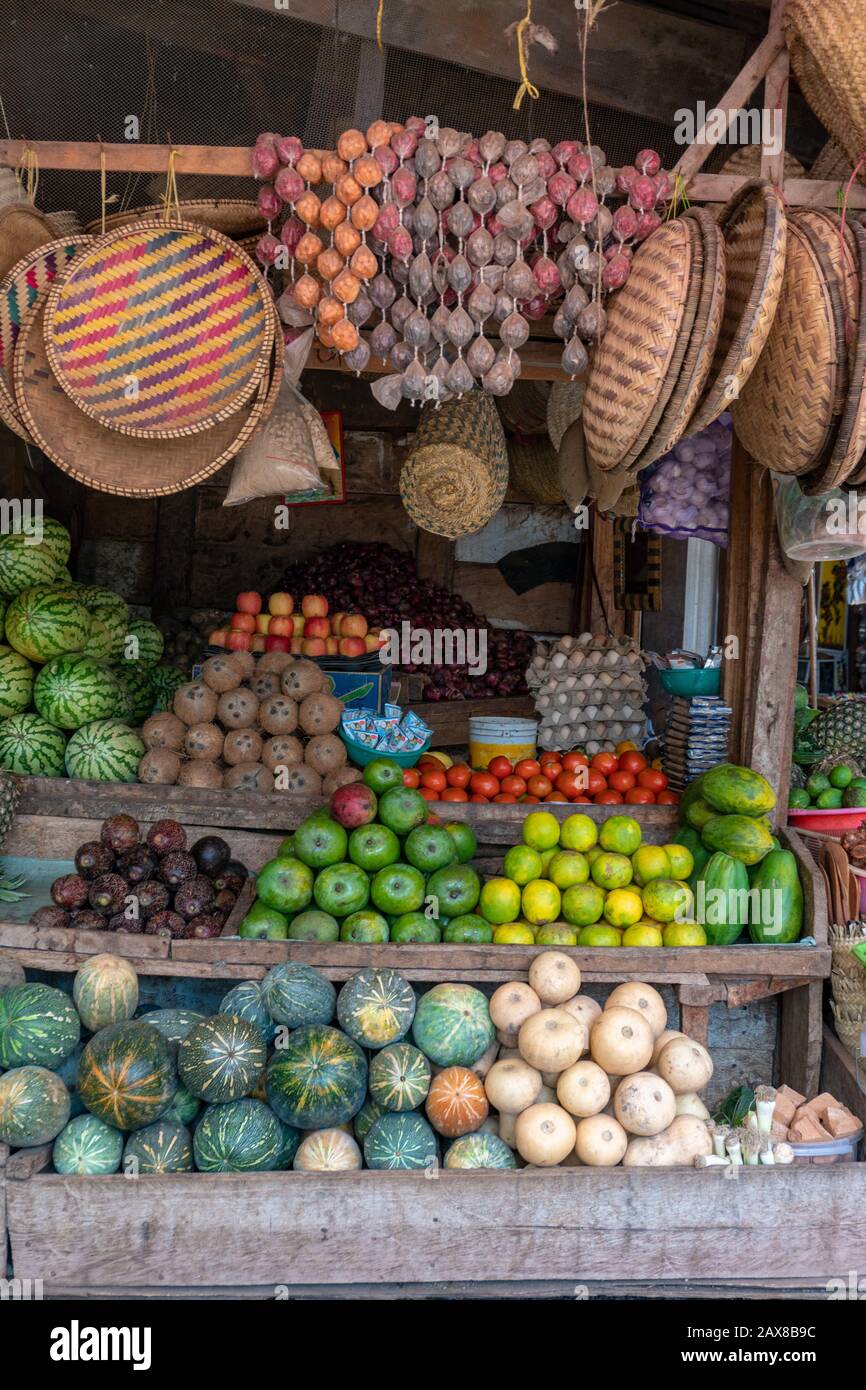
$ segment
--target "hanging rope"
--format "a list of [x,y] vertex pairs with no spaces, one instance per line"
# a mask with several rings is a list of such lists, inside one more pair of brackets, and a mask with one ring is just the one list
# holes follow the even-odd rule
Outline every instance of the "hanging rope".
[[[866,159],[866,152],[862,152],[847,182],[839,208],[840,214],[839,239],[840,249],[840,254],[844,259],[845,251],[845,242],[844,238],[848,204],[852,185]],[[853,326],[850,321],[847,309],[847,301],[844,297],[844,334],[846,342],[850,342],[853,334]]]
[[23,151],[21,163],[16,168],[16,178],[22,183],[22,172],[24,176],[24,182],[27,201],[34,205],[39,182],[39,169],[38,156],[32,148],[28,146]]
[[180,220],[180,211],[177,184],[176,167],[177,152],[173,147],[169,153],[167,169],[165,193],[163,199],[163,221],[168,222],[173,210],[178,220]]
[[106,230],[107,188],[106,163],[106,157],[104,151],[100,149],[100,190],[101,212],[101,233],[104,237]]
[[524,96],[529,95],[532,100],[538,100],[540,93],[537,87],[530,81],[528,73],[528,59],[525,41],[525,31],[532,21],[532,0],[527,0],[527,8],[525,16],[518,22],[516,30],[516,38],[521,81],[513,102],[513,110],[520,110]]
[[666,211],[665,220],[670,220],[677,217],[680,210],[685,210],[691,206],[686,190],[686,182],[681,173],[676,173],[672,195]]
[[384,52],[383,43],[383,22],[384,0],[378,0],[376,20],[376,38],[378,50]]

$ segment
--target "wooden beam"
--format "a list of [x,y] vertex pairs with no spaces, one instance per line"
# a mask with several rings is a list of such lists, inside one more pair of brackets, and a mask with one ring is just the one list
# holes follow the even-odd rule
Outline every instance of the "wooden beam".
[[[767,70],[764,88],[764,108],[772,112],[774,120],[773,137],[778,146],[776,151],[763,147],[761,160],[761,176],[775,185],[783,184],[788,110],[790,64],[787,46],[784,45]],[[768,35],[781,31],[781,20],[786,0],[773,0]]]

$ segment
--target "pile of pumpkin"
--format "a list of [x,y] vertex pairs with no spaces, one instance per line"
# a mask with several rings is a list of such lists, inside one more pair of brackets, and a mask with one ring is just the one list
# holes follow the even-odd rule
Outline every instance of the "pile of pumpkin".
[[495,1168],[574,1162],[639,1166],[687,1162],[711,1150],[706,1111],[696,1094],[710,1079],[713,1064],[701,1045],[668,1030],[663,1000],[647,985],[624,985],[613,991],[604,1010],[579,991],[580,973],[566,954],[547,951],[534,960],[529,983],[504,984],[491,998],[469,984],[439,984],[419,995],[394,969],[363,969],[337,990],[322,974],[299,962],[277,964],[262,980],[235,984],[212,1017],[179,1007],[138,1013],[139,983],[131,962],[109,954],[91,957],[76,974],[71,995],[40,982],[11,986],[0,1000],[0,1141],[14,1148],[53,1143],[53,1166],[58,1173],[90,1174],[296,1170],[386,1169]]

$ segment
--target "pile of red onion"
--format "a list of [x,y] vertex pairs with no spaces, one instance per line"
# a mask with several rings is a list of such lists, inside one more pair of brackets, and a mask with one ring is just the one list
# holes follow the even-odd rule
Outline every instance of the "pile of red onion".
[[[670,198],[672,183],[655,150],[641,150],[633,165],[614,172],[601,149],[575,140],[523,142],[490,130],[480,138],[410,116],[405,125],[377,120],[366,131],[348,130],[339,137],[336,152],[322,157],[305,150],[298,138],[261,134],[252,153],[253,172],[262,183],[258,203],[270,226],[258,245],[259,260],[266,266],[287,259],[291,286],[280,302],[283,319],[298,327],[315,321],[319,340],[360,373],[374,353],[391,361],[395,374],[378,378],[371,389],[380,403],[393,410],[402,398],[414,401],[457,397],[479,385],[492,395],[506,395],[521,372],[518,350],[529,338],[530,322],[555,311],[554,332],[565,341],[561,365],[572,377],[586,369],[587,347],[603,335],[605,320],[602,299],[626,281],[634,248],[660,225],[659,207]],[[368,341],[358,331],[374,320]]]
[[471,676],[466,666],[424,666],[398,661],[400,668],[409,673],[422,673],[428,678],[422,697],[428,700],[475,699],[526,693],[525,675],[535,642],[528,632],[488,628],[486,623],[462,597],[419,577],[413,557],[386,544],[342,542],[287,568],[280,585],[288,593],[324,594],[332,611],[362,611],[371,627],[395,629],[400,635],[404,621],[415,631],[487,629],[487,669],[484,675]]

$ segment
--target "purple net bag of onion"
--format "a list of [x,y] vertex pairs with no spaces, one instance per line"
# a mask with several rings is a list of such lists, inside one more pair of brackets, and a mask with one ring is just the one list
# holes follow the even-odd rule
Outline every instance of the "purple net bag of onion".
[[727,547],[728,534],[731,447],[732,443],[731,416],[725,413],[708,428],[679,442],[674,449],[640,474],[641,491],[638,518],[640,527],[684,539],[705,539],[721,547]]

